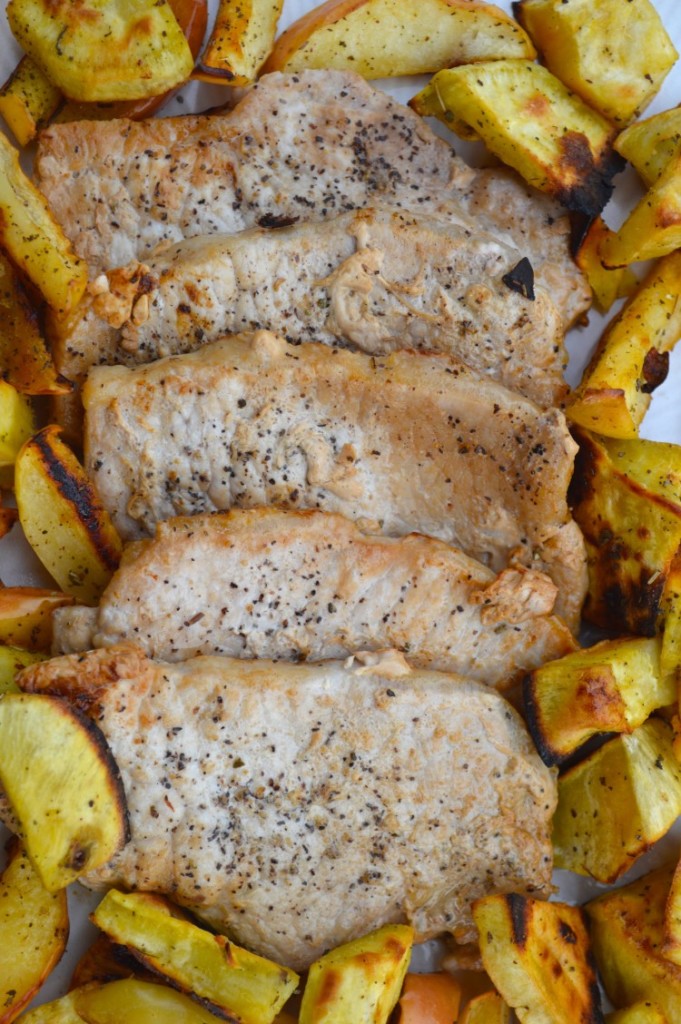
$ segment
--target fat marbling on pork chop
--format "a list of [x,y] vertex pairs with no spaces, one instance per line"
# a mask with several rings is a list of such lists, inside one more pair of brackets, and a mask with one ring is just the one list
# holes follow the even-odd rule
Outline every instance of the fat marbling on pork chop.
[[19,676],[22,689],[60,694],[91,717],[105,737],[123,779],[132,839],[105,867],[84,877],[86,884],[166,892],[243,945],[301,970],[327,950],[388,922],[411,921],[420,941],[447,932],[463,943],[475,940],[471,901],[490,892],[549,894],[552,862],[550,828],[557,795],[554,777],[539,759],[519,715],[495,690],[457,676],[413,670],[396,653],[311,665],[201,657],[177,665],[150,661],[136,647],[124,646],[42,662]]

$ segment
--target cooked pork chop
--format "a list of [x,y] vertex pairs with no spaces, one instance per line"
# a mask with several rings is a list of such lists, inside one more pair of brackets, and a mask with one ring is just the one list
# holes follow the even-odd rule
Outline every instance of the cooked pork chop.
[[86,413],[85,453],[88,471],[124,539],[153,535],[156,522],[176,516],[241,507],[276,505],[336,512],[392,537],[416,531],[451,543],[498,571],[515,561],[548,574],[559,588],[556,610],[574,629],[587,585],[583,537],[570,516],[565,499],[576,449],[560,411],[544,410],[451,358],[399,351],[382,358],[313,344],[291,346],[268,331],[223,339],[187,355],[170,357],[139,368],[94,367],[83,390]]
[[310,665],[207,657],[176,664],[149,661],[137,647],[125,646],[43,662],[19,676],[22,688],[63,694],[91,716],[105,736],[123,778],[132,839],[105,867],[86,876],[86,884],[167,892],[244,945],[300,970],[326,950],[388,922],[411,921],[420,941],[447,931],[463,942],[475,939],[470,902],[489,892],[549,894],[552,858],[550,828],[557,792],[551,771],[542,764],[518,714],[493,689],[457,676],[410,669],[397,653]]
[[504,171],[475,171],[466,166],[418,115],[352,73],[325,71],[266,75],[230,114],[190,116],[144,121],[81,122],[51,126],[40,135],[36,166],[38,183],[76,249],[96,272],[145,258],[160,244],[172,244],[188,237],[332,217],[351,209],[382,203],[459,222],[467,212],[480,229],[505,239],[533,264],[538,279],[553,297],[567,326],[590,305],[590,289],[568,254],[568,220],[557,204]]
[[568,391],[562,375],[566,360],[559,317],[550,298],[540,289],[531,301],[503,282],[518,262],[518,253],[492,238],[463,227],[396,211],[365,209],[323,222],[307,223],[275,231],[259,229],[237,235],[216,235],[191,239],[141,264],[134,263],[95,282],[94,291],[54,337],[53,349],[61,374],[79,382],[94,363],[146,363],[160,357],[193,350],[226,334],[263,327],[284,335],[289,341],[348,342],[370,353],[383,354],[399,347],[451,352],[463,361],[545,406],[558,405]]
[[135,640],[151,658],[179,662],[200,654],[224,654],[236,657],[318,661],[346,656],[357,650],[377,650],[390,647],[407,652],[411,665],[462,674],[493,685],[507,685],[534,668],[575,648],[569,629],[551,614],[556,596],[556,585],[540,572],[519,568],[495,574],[457,549],[418,534],[396,539],[366,534],[345,518],[328,513],[260,509],[175,519],[157,526],[155,539],[130,544],[121,565],[101,597],[99,608],[58,609],[54,623],[55,650],[62,654]]

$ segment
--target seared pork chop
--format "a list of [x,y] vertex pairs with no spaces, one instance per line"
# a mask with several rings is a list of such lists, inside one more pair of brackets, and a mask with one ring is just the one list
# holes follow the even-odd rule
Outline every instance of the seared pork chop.
[[200,654],[224,654],[236,657],[318,661],[346,656],[357,650],[375,650],[391,647],[407,652],[411,665],[462,674],[491,685],[508,686],[527,672],[575,648],[568,628],[552,615],[556,586],[544,574],[521,568],[505,570],[499,575],[441,541],[417,535],[396,539],[366,534],[345,518],[328,513],[260,509],[175,519],[157,526],[154,540],[133,542],[96,608],[59,609],[54,620],[55,650],[61,654],[135,640],[151,658],[179,662]]
[[518,714],[494,690],[461,677],[410,669],[399,654],[311,665],[207,657],[176,664],[150,661],[137,648],[125,646],[43,662],[18,677],[24,690],[62,694],[93,718],[106,738],[123,780],[132,839],[107,865],[85,877],[86,884],[166,892],[247,947],[301,970],[327,950],[388,922],[411,921],[420,941],[447,931],[464,943],[475,939],[470,903],[489,892],[549,894],[552,859],[550,828],[557,792],[551,771],[542,764]]
[[477,370],[534,399],[541,406],[558,405],[568,392],[562,375],[566,360],[559,317],[550,298],[540,289],[531,301],[503,283],[518,261],[518,252],[472,228],[384,209],[365,209],[329,220],[272,231],[260,229],[236,235],[216,235],[191,239],[140,264],[136,263],[98,279],[71,318],[54,323],[53,348],[60,372],[79,383],[93,363],[132,365],[193,350],[226,334],[265,327],[285,336],[289,341],[347,342],[377,355],[400,347],[451,352]]
[[337,216],[347,210],[381,203],[459,223],[465,214],[482,230],[508,242],[532,263],[539,281],[552,296],[567,327],[590,305],[590,292],[586,280],[568,256],[568,220],[557,204],[503,170],[474,171],[456,157],[448,144],[436,136],[419,116],[352,73],[324,70],[291,75],[276,73],[263,77],[230,114],[190,116],[135,122],[122,120],[52,125],[40,135],[36,165],[37,181],[77,251],[96,272],[145,258],[160,244],[174,244],[188,237]]
[[400,351],[381,358],[315,344],[291,345],[267,331],[224,339],[187,355],[169,357],[139,368],[101,367],[93,368],[83,391],[86,414],[85,452],[88,471],[124,539],[153,535],[156,522],[176,516],[239,507],[277,505],[337,512],[392,537],[416,531],[452,543],[498,572],[514,561],[548,574],[559,588],[556,610],[574,630],[587,584],[583,538],[565,502],[576,448],[560,411],[545,411],[451,358]]

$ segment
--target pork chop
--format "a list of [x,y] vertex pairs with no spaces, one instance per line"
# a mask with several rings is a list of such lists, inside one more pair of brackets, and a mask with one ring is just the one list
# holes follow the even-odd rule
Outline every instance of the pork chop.
[[260,509],[176,519],[157,525],[155,539],[130,544],[121,565],[101,597],[99,608],[68,607],[53,618],[55,652],[67,653],[134,640],[152,658],[179,662],[200,654],[223,654],[235,657],[317,661],[347,656],[355,651],[393,647],[408,653],[411,665],[462,674],[497,687],[508,685],[545,662],[575,649],[568,627],[551,614],[556,596],[556,585],[541,573],[521,568],[505,570],[499,575],[443,542],[417,535],[396,539],[366,534],[345,518],[328,513]]
[[55,321],[52,347],[60,373],[79,383],[91,365],[101,363],[132,365],[195,349],[223,335],[263,327],[284,335],[288,340],[351,343],[365,351],[381,355],[398,347],[451,352],[474,368],[546,406],[560,404],[568,391],[562,375],[566,361],[559,316],[550,298],[539,288],[531,300],[504,283],[518,262],[518,252],[471,228],[386,209],[364,209],[323,222],[305,223],[290,228],[193,238],[154,257],[99,278],[69,321]]
[[167,358],[133,370],[121,366],[93,368],[83,391],[86,414],[85,453],[87,470],[122,536],[127,540],[153,534],[156,522],[178,515],[270,505],[334,511],[392,537],[416,531],[449,542],[499,572],[513,561],[547,573],[559,587],[556,610],[574,630],[587,584],[583,537],[570,516],[565,497],[577,449],[559,410],[544,410],[449,357],[398,351],[382,358],[313,344],[293,346],[267,331],[220,340],[193,353]]
[[437,137],[420,117],[353,73],[327,70],[265,75],[232,112],[207,116],[188,116],[133,122],[122,120],[52,125],[40,134],[36,163],[37,181],[77,252],[89,263],[94,273],[146,258],[158,245],[174,244],[187,237],[334,217],[348,210],[380,203],[457,222],[466,214],[483,230],[507,242],[532,262],[539,283],[552,295],[567,328],[590,304],[590,288],[568,254],[568,219],[556,203],[502,170],[474,171],[455,156],[449,144]]
[[135,647],[125,646],[43,662],[19,676],[22,689],[62,694],[91,716],[105,736],[122,777],[132,839],[107,865],[84,877],[90,887],[114,886],[167,893],[243,945],[301,970],[326,951],[388,922],[411,921],[420,941],[445,932],[466,943],[477,937],[469,906],[488,892],[549,894],[552,862],[550,827],[557,796],[554,778],[540,760],[518,714],[493,689],[457,676],[413,670],[395,653],[310,665],[207,657],[176,664],[150,661]]

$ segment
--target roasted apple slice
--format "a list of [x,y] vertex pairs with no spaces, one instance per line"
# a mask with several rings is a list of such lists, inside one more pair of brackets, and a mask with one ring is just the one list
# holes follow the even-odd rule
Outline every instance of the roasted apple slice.
[[128,829],[125,798],[119,774],[105,741],[98,729],[59,697],[45,694],[7,693],[0,699],[0,782],[17,820],[29,856],[48,892],[57,892],[85,872],[105,864],[127,839]]

